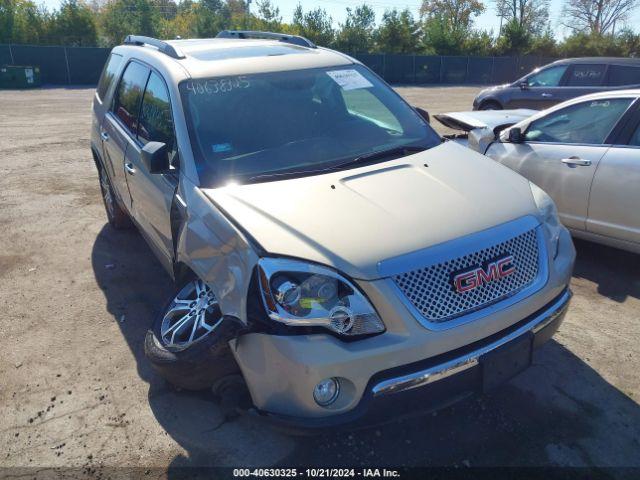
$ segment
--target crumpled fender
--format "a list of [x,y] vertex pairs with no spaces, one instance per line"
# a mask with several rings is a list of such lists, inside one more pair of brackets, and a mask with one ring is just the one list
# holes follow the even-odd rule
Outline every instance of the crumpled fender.
[[178,195],[187,206],[184,210],[185,214],[178,229],[175,244],[176,250],[175,254],[176,262],[186,265],[199,277],[209,285],[218,299],[223,315],[235,317],[247,325],[246,307],[248,290],[253,270],[258,260],[257,246],[217,208],[202,192],[199,188],[183,177],[179,187]]

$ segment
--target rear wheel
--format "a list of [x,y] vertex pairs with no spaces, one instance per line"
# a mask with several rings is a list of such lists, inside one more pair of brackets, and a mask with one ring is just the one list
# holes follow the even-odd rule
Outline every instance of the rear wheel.
[[114,229],[123,229],[130,228],[132,224],[128,215],[119,205],[114,193],[109,179],[104,168],[100,166],[99,170],[100,186],[104,205],[109,223]]
[[155,320],[153,326],[146,334],[144,347],[146,356],[156,370],[168,381],[177,387],[192,390],[200,390],[210,388],[217,380],[230,375],[239,374],[239,368],[228,345],[229,340],[235,337],[242,325],[223,316],[216,298],[208,285],[199,279],[192,279],[180,285]]
[[501,105],[498,102],[490,100],[484,102],[480,105],[479,110],[501,110],[503,109]]

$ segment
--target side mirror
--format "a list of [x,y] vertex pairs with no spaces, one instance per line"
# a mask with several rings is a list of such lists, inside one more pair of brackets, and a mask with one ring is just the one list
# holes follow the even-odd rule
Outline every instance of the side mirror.
[[163,173],[170,169],[169,157],[166,144],[161,142],[152,142],[147,143],[142,149],[142,153],[141,154],[143,163],[151,174]]
[[527,81],[521,81],[519,85],[521,90],[527,90],[529,89],[529,85]]
[[515,144],[522,143],[524,140],[524,136],[521,130],[521,128],[517,127],[509,129],[508,138],[510,143],[517,143]]
[[425,110],[419,107],[414,107],[415,111],[428,123],[430,123],[430,117],[429,113]]

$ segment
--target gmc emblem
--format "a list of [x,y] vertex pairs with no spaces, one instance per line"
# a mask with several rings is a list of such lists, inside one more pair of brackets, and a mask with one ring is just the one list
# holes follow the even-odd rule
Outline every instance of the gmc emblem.
[[460,273],[455,272],[451,274],[451,280],[453,289],[460,294],[470,291],[482,286],[509,276],[515,273],[516,269],[512,255],[506,255],[486,263],[482,266],[478,266]]

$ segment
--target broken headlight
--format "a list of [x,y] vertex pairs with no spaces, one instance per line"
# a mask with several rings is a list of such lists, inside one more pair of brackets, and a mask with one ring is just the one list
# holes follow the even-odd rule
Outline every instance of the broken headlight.
[[327,267],[296,260],[272,258],[261,258],[258,264],[258,275],[261,294],[267,313],[271,320],[290,326],[322,327],[340,335],[351,337],[381,333],[385,330],[385,326],[370,303],[354,284],[343,276]]

